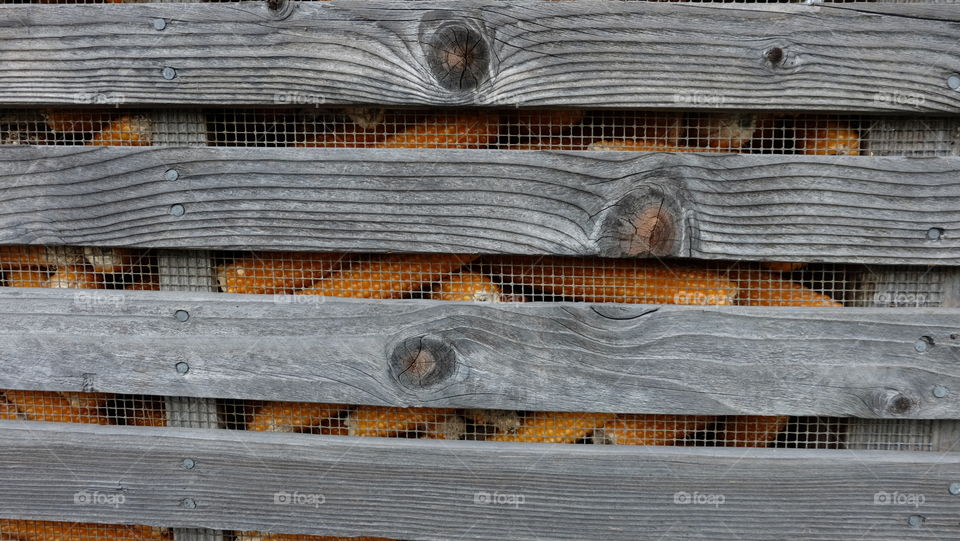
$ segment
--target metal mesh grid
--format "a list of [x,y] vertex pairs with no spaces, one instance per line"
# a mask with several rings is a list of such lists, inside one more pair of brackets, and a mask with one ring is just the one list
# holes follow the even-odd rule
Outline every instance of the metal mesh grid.
[[[359,148],[431,148],[537,150],[609,150],[773,154],[923,156],[947,156],[959,154],[956,142],[960,136],[960,119],[949,117],[908,118],[868,115],[616,111],[612,110],[420,109],[386,109],[367,107],[328,108],[286,108],[210,110],[204,113],[185,111],[83,108],[34,111],[10,109],[0,111],[0,144],[141,146],[148,145],[205,144],[216,146]],[[297,96],[287,96],[280,101],[297,102]]]
[[3,285],[11,287],[40,287],[97,290],[103,289],[160,290],[160,278],[155,255],[149,250],[110,248],[52,246],[0,246],[0,270]]
[[[28,520],[14,520],[0,519],[0,539],[23,541],[96,541],[104,540],[117,541],[172,541],[173,537],[169,529],[138,525],[108,525],[84,523]],[[78,492],[78,497],[82,499],[85,495]]]
[[0,390],[0,419],[94,424],[107,425],[166,426],[166,417],[164,403],[161,398],[142,395],[125,395],[106,393],[94,393],[9,390]]

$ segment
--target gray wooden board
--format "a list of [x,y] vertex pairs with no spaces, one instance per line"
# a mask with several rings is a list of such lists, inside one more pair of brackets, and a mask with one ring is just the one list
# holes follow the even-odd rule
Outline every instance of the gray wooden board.
[[[946,86],[946,78],[958,69],[954,6],[885,6],[880,14],[810,5],[730,7],[639,2],[424,2],[339,0],[334,3],[291,2],[272,12],[266,2],[71,6],[0,6],[0,73],[0,104],[72,104],[83,102],[138,104],[251,104],[307,106],[354,103],[398,104],[733,108],[920,112],[960,110],[960,94]],[[471,52],[490,61],[473,63],[476,85],[463,86],[462,79],[437,76],[431,67],[437,36],[453,28],[464,31],[475,46]],[[777,46],[784,52],[782,65],[770,65],[764,53]],[[172,80],[160,76],[165,66],[176,70]],[[162,31],[153,27],[155,18],[167,21]],[[453,90],[440,82],[454,80]]]
[[[720,308],[572,303],[455,303],[439,301],[373,301],[300,296],[285,297],[168,292],[78,292],[0,287],[0,389],[83,390],[187,396],[305,401],[403,406],[442,406],[532,410],[723,414],[745,413],[910,418],[946,418],[960,416],[960,392],[937,399],[930,394],[936,385],[960,389],[958,324],[960,313],[955,309],[789,308],[733,307]],[[398,381],[392,374],[394,354],[406,340],[441,343],[451,351],[448,377],[424,386]],[[914,343],[924,335],[934,344],[919,354]],[[186,323],[173,318],[177,309],[189,312]],[[174,368],[182,361],[190,368],[184,375]]]
[[[414,540],[484,539],[495,540],[590,539],[610,540],[720,538],[752,540],[869,538],[874,539],[954,539],[960,536],[960,499],[947,491],[960,476],[960,454],[948,453],[564,445],[336,437],[228,431],[99,426],[1,421],[0,426],[0,508],[11,518],[139,523],[168,526],[195,524],[221,529],[274,531],[347,536],[372,535]],[[918,528],[907,525],[912,514],[923,518]],[[180,466],[186,457],[195,461],[193,470]],[[103,502],[98,505],[75,504],[78,493],[82,502]],[[193,500],[194,509],[182,506],[185,499]]]
[[[960,160],[953,158],[722,155],[666,153],[591,152],[582,153],[468,150],[71,147],[0,148],[0,244],[61,244],[226,249],[282,249],[342,251],[411,251],[622,256],[646,254],[633,221],[647,209],[659,209],[673,234],[660,237],[654,254],[713,259],[791,260],[871,263],[960,264]],[[937,242],[926,239],[930,227],[945,231]],[[167,169],[177,169],[178,180],[164,180]],[[183,205],[183,216],[171,215],[172,205]]]

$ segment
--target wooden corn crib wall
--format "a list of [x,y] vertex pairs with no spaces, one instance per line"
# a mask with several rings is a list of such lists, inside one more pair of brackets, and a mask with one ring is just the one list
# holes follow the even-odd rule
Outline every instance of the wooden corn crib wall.
[[[951,5],[881,3],[750,6],[640,2],[332,2],[139,3],[135,6],[1,6],[0,38],[10,62],[0,66],[0,103],[19,128],[4,131],[0,177],[0,270],[1,288],[0,454],[0,540],[318,541],[324,539],[782,539],[916,539],[960,537],[960,401],[960,240],[960,90],[960,55],[951,47],[960,18]],[[98,266],[112,255],[138,262],[112,274]],[[58,264],[22,265],[35,249]]]

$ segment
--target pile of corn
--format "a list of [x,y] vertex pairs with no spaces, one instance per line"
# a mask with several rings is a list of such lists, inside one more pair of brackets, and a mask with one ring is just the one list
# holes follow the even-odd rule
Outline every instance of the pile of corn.
[[105,248],[58,246],[0,246],[0,270],[4,285],[11,287],[30,287],[91,289],[159,290],[159,280],[152,258],[144,251],[121,248]]
[[9,390],[0,390],[0,420],[21,420],[94,424],[107,425],[111,424],[141,426],[166,426],[165,406],[161,399],[136,395],[119,395],[95,392],[64,392]]

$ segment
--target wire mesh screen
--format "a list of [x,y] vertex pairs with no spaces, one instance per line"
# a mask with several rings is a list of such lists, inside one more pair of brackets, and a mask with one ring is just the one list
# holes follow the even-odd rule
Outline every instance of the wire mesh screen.
[[31,520],[16,520],[0,519],[0,539],[5,539],[21,541],[107,541],[173,541],[173,536],[169,529],[138,525],[111,525],[65,522],[58,522]]
[[166,426],[166,416],[163,398],[140,395],[127,395],[99,393],[7,390],[0,390],[0,419],[112,425],[151,426]]
[[572,151],[601,150],[773,154],[917,156],[957,156],[956,142],[960,136],[960,119],[948,117],[909,118],[862,115],[615,111],[482,109],[418,110],[353,107],[332,109],[286,108],[213,110],[201,113],[122,109],[54,109],[38,111],[12,109],[0,111],[0,144],[130,146],[192,144],[223,146],[327,148],[399,148],[561,150]]

